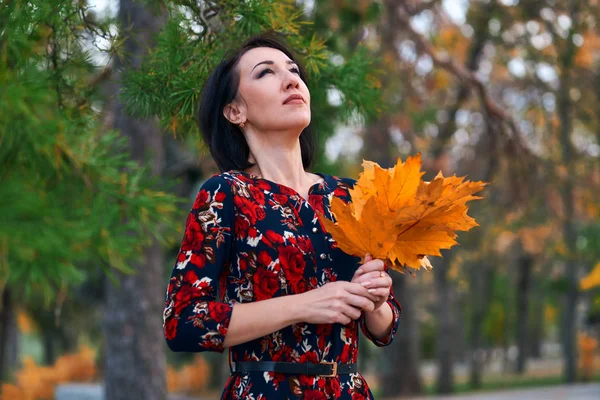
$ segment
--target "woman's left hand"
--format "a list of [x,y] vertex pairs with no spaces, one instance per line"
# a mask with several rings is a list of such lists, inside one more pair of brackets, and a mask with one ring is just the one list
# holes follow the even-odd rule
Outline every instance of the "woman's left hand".
[[363,284],[373,295],[377,296],[377,301],[375,301],[375,307],[373,311],[377,310],[382,305],[386,302],[389,296],[392,283],[392,279],[384,270],[384,262],[380,259],[373,259],[371,255],[367,254],[365,257],[365,263],[359,267],[350,282]]

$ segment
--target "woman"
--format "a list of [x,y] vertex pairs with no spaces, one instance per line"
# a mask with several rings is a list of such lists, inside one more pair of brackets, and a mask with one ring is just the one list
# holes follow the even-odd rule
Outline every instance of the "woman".
[[359,258],[343,253],[318,220],[316,210],[331,218],[330,201],[333,195],[350,202],[349,191],[355,180],[307,171],[314,157],[314,141],[310,127],[310,96],[303,69],[290,50],[274,36],[265,34],[250,39],[235,53],[221,62],[205,84],[198,121],[205,140],[222,173],[213,175],[201,187],[187,220],[183,242],[169,283],[164,313],[164,334],[171,350],[192,352],[229,350],[231,374],[222,393],[221,399],[373,399],[372,394],[364,378],[356,369],[359,326],[366,337],[378,346],[390,345],[398,326],[401,309],[391,290],[391,279],[383,262],[367,255],[362,266]]

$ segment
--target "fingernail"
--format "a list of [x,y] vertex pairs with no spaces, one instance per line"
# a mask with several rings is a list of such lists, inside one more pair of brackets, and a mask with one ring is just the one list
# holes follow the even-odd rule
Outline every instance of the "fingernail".
[[356,272],[359,274],[362,274],[363,272],[363,270],[362,269],[358,269]]
[[375,292],[377,290],[375,289],[368,289],[368,292],[371,293]]
[[369,282],[363,282],[360,284],[364,287],[365,287],[371,284],[370,280]]

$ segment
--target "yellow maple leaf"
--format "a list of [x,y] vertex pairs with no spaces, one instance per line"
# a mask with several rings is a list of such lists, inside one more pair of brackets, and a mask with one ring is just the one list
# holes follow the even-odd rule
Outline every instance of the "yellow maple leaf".
[[319,218],[343,251],[363,258],[367,252],[375,258],[383,259],[390,267],[400,272],[432,268],[426,255],[441,256],[440,250],[450,248],[457,243],[455,231],[467,231],[478,225],[472,217],[468,216],[466,202],[482,198],[472,194],[482,190],[486,183],[482,182],[465,181],[465,177],[445,177],[440,173],[430,182],[422,181],[421,158],[418,154],[403,162],[399,158],[394,168],[386,169],[371,161],[363,160],[363,170],[353,188],[349,190],[352,201],[348,203],[334,197],[331,203],[331,210],[337,222],[332,222],[319,213]]
[[598,262],[592,271],[580,281],[580,286],[582,290],[586,291],[595,287],[600,286],[600,262]]

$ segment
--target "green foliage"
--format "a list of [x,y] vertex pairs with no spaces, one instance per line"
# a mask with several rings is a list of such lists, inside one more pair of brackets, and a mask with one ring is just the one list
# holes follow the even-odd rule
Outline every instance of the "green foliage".
[[[379,70],[373,68],[373,58],[365,47],[360,47],[339,66],[331,60],[334,54],[314,32],[311,24],[293,1],[278,1],[257,0],[244,2],[234,1],[220,1],[218,11],[208,19],[195,2],[185,1],[168,1],[170,14],[167,25],[157,39],[157,46],[145,60],[139,71],[130,71],[127,75],[122,95],[128,111],[139,116],[158,115],[163,126],[178,136],[190,135],[199,136],[194,116],[203,83],[228,50],[237,46],[252,35],[271,30],[281,33],[305,65],[308,76],[307,84],[311,92],[312,122],[316,129],[321,150],[337,124],[345,122],[354,115],[373,116],[380,112]],[[343,100],[340,105],[331,105],[328,100],[328,92],[331,88],[338,90]],[[317,163],[317,169],[327,168],[324,159],[324,151],[320,151],[321,158]],[[208,8],[214,2],[205,2]]]
[[27,296],[43,294],[48,299],[69,285],[81,282],[90,268],[102,267],[108,271],[110,266],[129,273],[128,262],[140,255],[142,247],[155,237],[165,239],[158,226],[169,226],[170,217],[176,211],[177,200],[163,191],[152,189],[157,183],[151,180],[145,170],[129,160],[124,142],[117,132],[103,131],[96,107],[101,98],[96,87],[90,85],[100,73],[83,41],[93,30],[96,36],[111,37],[106,24],[92,21],[84,2],[60,1],[52,2],[33,1],[29,2],[4,2],[0,4],[0,88],[0,177],[0,283],[10,285]]

